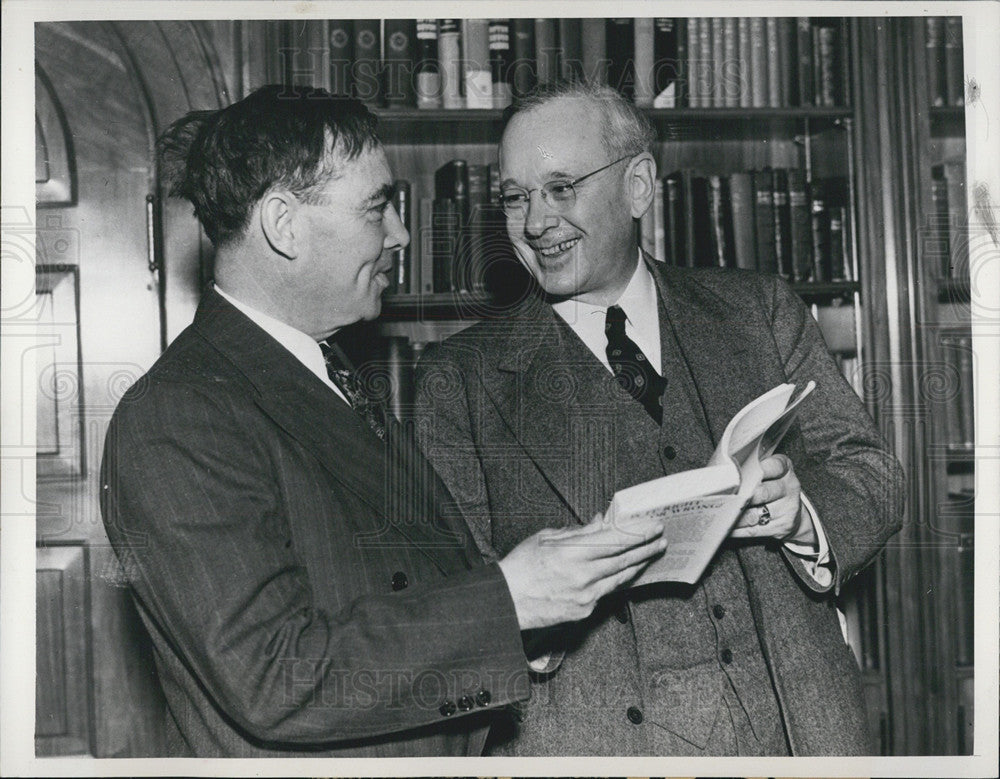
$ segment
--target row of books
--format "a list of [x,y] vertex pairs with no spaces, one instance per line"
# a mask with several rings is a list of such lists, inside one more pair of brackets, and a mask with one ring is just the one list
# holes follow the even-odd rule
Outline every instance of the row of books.
[[410,245],[396,252],[394,277],[387,292],[399,294],[422,294],[456,292],[479,293],[493,290],[488,280],[497,263],[514,259],[505,230],[505,217],[497,204],[499,193],[499,168],[495,165],[470,164],[460,158],[448,162],[434,173],[434,197],[415,197],[411,183],[404,180],[396,181],[395,204],[403,222],[411,234]]
[[337,94],[352,94],[375,106],[395,108],[504,108],[515,96],[547,82],[585,79],[614,86],[640,106],[659,108],[838,106],[847,104],[842,19],[801,17],[754,17],[656,18],[635,18],[342,20],[256,23],[273,26],[260,34],[278,55],[273,75],[286,83],[325,87]]
[[944,411],[945,440],[948,444],[963,447],[970,447],[974,445],[975,438],[974,425],[974,384],[972,344],[970,335],[941,335],[941,340],[945,385],[950,391],[950,396],[943,400]]
[[965,160],[957,159],[940,163],[931,167],[931,193],[933,210],[924,248],[926,261],[932,263],[941,278],[969,278],[968,214],[966,192]]
[[746,268],[779,275],[792,282],[853,281],[846,202],[846,181],[839,179],[808,182],[802,169],[766,169],[719,175],[680,170],[657,181],[653,206],[640,221],[640,242],[647,251],[670,264],[689,267],[708,266]]
[[929,97],[932,106],[964,106],[964,79],[962,29],[962,17],[926,17],[924,21],[925,27],[925,41]]

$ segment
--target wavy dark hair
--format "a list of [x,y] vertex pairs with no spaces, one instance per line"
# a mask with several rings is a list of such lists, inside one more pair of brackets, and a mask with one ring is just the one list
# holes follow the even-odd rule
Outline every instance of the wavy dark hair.
[[253,206],[273,187],[283,187],[310,203],[329,180],[340,175],[342,164],[379,145],[375,130],[378,119],[358,100],[334,96],[322,89],[271,85],[261,87],[240,101],[220,110],[192,112],[173,123],[158,140],[157,149],[161,177],[170,195],[187,198],[210,239],[218,247],[244,235]]

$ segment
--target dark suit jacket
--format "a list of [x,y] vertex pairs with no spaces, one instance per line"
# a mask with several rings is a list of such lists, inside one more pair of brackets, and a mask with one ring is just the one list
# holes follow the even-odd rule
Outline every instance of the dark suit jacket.
[[449,518],[450,497],[399,424],[383,444],[345,403],[280,345],[215,292],[207,293],[193,322],[121,401],[108,432],[102,472],[102,509],[108,534],[130,579],[140,613],[150,633],[169,710],[171,753],[205,756],[275,756],[299,753],[374,756],[479,754],[494,709],[526,695],[525,661],[513,603],[497,565],[483,565],[463,523]]
[[[514,543],[543,527],[586,521],[606,507],[615,490],[658,476],[704,465],[731,417],[746,403],[781,382],[818,382],[781,449],[792,458],[804,492],[816,507],[829,541],[835,569],[834,592],[869,562],[899,525],[902,493],[900,467],[886,450],[857,397],[839,374],[808,311],[781,280],[745,272],[678,269],[649,262],[660,293],[664,367],[682,379],[664,393],[664,424],[658,429],[559,316],[539,298],[530,298],[502,322],[477,324],[427,352],[418,372],[417,387],[422,446],[457,500],[487,556],[503,555]],[[543,751],[621,754],[648,749],[622,715],[629,694],[648,695],[646,719],[695,747],[705,744],[718,710],[717,678],[706,669],[703,687],[679,684],[673,698],[669,681],[642,685],[656,674],[643,664],[655,657],[658,672],[684,666],[686,624],[695,625],[697,613],[681,609],[686,594],[671,602],[632,599],[634,626],[626,630],[600,608],[584,627],[567,626],[551,645],[566,652],[562,666],[545,681],[557,691],[548,703],[529,710],[512,750],[521,755]],[[740,545],[737,553],[760,643],[794,754],[849,754],[869,751],[858,668],[841,635],[832,601],[803,570],[803,561],[768,544]],[[696,418],[692,429],[679,429],[670,419]],[[550,688],[534,686],[535,698]],[[588,708],[581,701],[605,701]]]

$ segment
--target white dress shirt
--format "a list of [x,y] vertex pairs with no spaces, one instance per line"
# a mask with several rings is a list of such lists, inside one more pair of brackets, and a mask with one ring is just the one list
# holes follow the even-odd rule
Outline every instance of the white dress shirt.
[[[656,284],[640,254],[636,268],[626,288],[616,303],[626,314],[626,335],[637,344],[655,370],[662,375],[660,332]],[[607,337],[605,330],[607,307],[570,299],[553,304],[554,310],[572,329],[610,373],[611,367],[606,355]],[[801,493],[801,502],[817,536],[817,546],[785,542],[785,547],[791,552],[803,558],[811,575],[820,586],[828,587],[832,581],[828,543],[815,509],[805,495]]]
[[327,372],[325,359],[318,343],[309,335],[246,304],[234,298],[216,285],[214,289],[226,300],[243,313],[289,352],[310,371],[350,406],[350,403],[337,386],[331,381]]

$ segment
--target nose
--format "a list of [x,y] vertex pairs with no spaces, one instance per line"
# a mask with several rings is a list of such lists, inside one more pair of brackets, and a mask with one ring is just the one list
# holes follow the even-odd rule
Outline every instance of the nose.
[[385,232],[384,249],[389,250],[394,250],[405,248],[410,242],[410,235],[406,228],[403,224],[394,206],[390,203],[385,210],[383,226]]
[[531,238],[539,237],[550,227],[555,226],[558,222],[558,215],[549,205],[539,188],[529,193],[524,220],[524,233],[526,237]]

